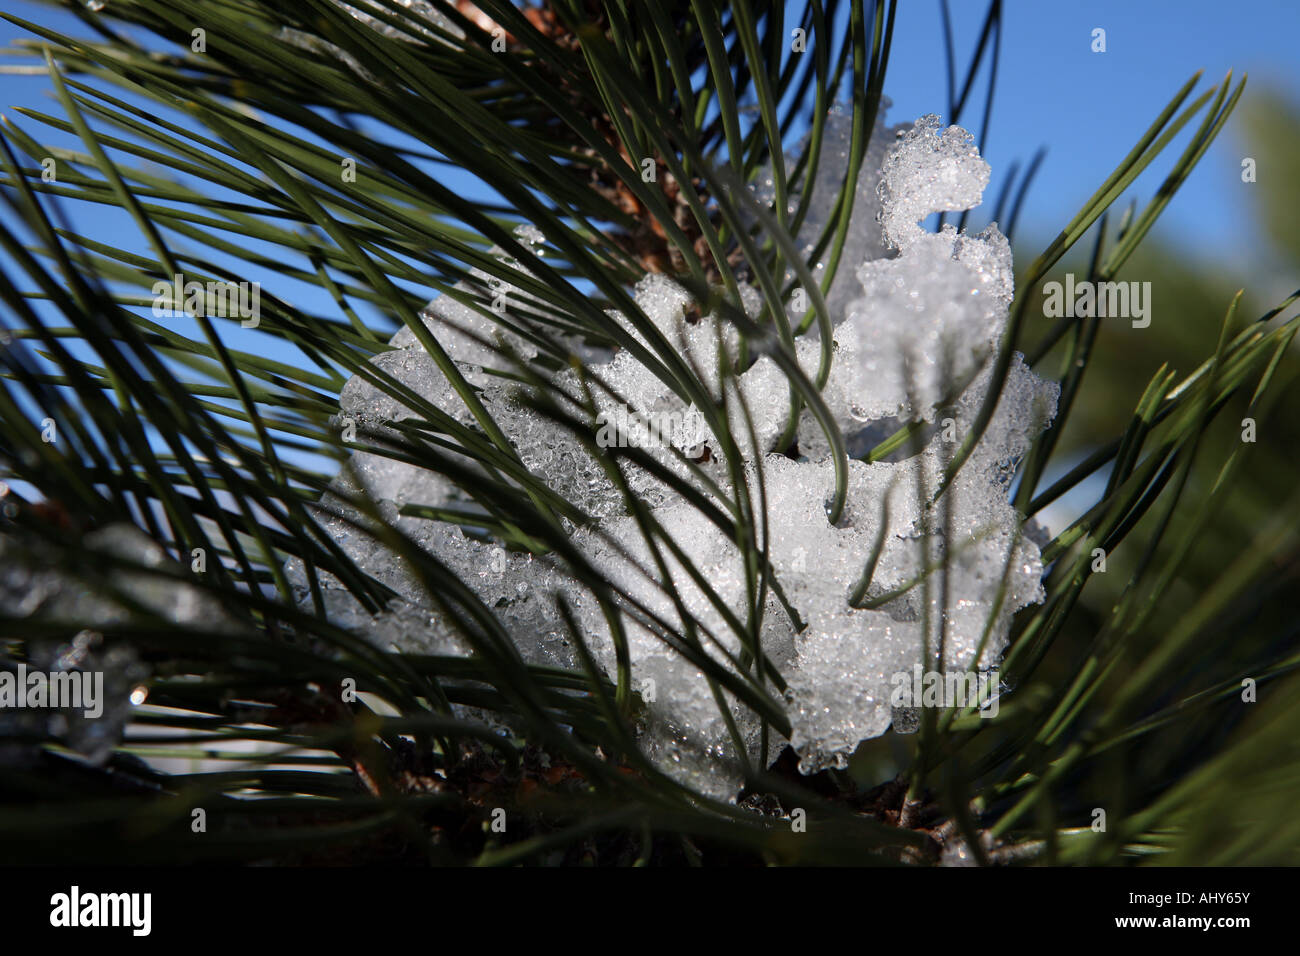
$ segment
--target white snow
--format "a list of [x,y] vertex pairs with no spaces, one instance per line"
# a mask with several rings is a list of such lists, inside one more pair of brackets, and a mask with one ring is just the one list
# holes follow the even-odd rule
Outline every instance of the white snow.
[[[1040,379],[1015,355],[993,422],[947,493],[928,509],[944,467],[974,421],[988,388],[988,367],[1006,323],[1013,290],[1010,246],[994,225],[974,236],[947,227],[933,235],[918,225],[931,212],[967,210],[978,203],[990,176],[968,133],[927,115],[889,141],[890,132],[878,126],[859,179],[849,244],[829,295],[835,358],[823,396],[850,446],[911,421],[932,422],[921,453],[893,462],[849,462],[847,507],[836,525],[826,515],[835,480],[826,441],[806,410],[798,424],[799,460],[772,447],[788,425],[789,383],[766,355],[737,378],[722,373],[740,352],[737,330],[714,315],[687,322],[688,294],[664,276],[646,276],[634,290],[637,303],[718,398],[727,391],[733,432],[744,434],[743,403],[753,418],[760,447],[739,438],[751,503],[758,509],[757,478],[761,466],[767,499],[765,522],[774,572],[804,628],[769,593],[760,628],[764,650],[789,683],[784,701],[803,772],[842,765],[861,741],[882,734],[891,723],[889,676],[925,662],[927,669],[982,669],[997,664],[1015,610],[1042,599],[1040,556],[1006,497],[1013,466],[1055,413],[1057,386]],[[572,543],[630,599],[624,615],[636,688],[643,690],[648,714],[641,736],[646,753],[667,772],[711,797],[733,798],[743,777],[714,693],[700,671],[664,640],[652,620],[684,633],[689,618],[706,653],[719,662],[740,654],[742,641],[717,604],[747,626],[747,585],[741,551],[689,502],[638,468],[623,466],[630,484],[701,575],[698,581],[663,547],[667,579],[613,482],[573,436],[518,402],[513,383],[484,371],[509,365],[478,338],[503,343],[527,362],[537,347],[474,310],[443,295],[428,306],[422,317],[534,473],[596,520],[572,531]],[[497,613],[528,661],[573,667],[573,653],[552,598],[564,593],[602,667],[615,674],[614,647],[601,605],[558,564],[467,538],[458,527],[396,515],[401,503],[443,504],[465,499],[443,476],[374,454],[353,459],[357,475],[395,523],[451,568]],[[395,588],[404,600],[373,620],[328,578],[329,612],[383,647],[422,653],[469,654],[468,644],[430,614],[431,602],[399,560],[336,517],[326,527],[363,568]],[[625,349],[587,369],[616,395],[592,386],[600,410],[699,415]],[[410,330],[402,329],[374,362],[461,423],[471,423],[469,412]],[[829,121],[825,159],[798,243],[809,250],[821,233],[847,162],[849,120],[836,114]],[[355,377],[340,396],[342,412],[375,426],[409,417],[414,411]],[[937,575],[875,608],[852,608],[848,603],[884,523],[887,529],[868,600],[914,583],[924,568],[947,561],[948,606]],[[735,494],[720,443],[706,430],[709,460],[699,465],[725,495]],[[684,441],[643,449],[678,475],[705,488],[683,459]],[[750,760],[758,759],[759,720],[728,698]],[[811,378],[818,365],[816,334],[798,339],[797,358]],[[944,660],[920,661],[927,623],[933,650],[943,623]],[[578,378],[571,369],[555,376],[555,386],[579,396]],[[762,300],[747,288],[743,307],[756,316]],[[541,252],[542,237],[533,230],[521,235]],[[1005,567],[1006,593],[994,616]],[[302,568],[290,567],[305,596]]]

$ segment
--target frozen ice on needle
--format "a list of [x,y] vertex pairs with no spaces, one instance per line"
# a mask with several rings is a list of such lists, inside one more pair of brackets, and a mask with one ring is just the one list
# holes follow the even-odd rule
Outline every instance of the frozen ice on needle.
[[[757,628],[766,655],[788,682],[783,698],[769,681],[762,689],[785,705],[802,771],[845,765],[857,745],[890,727],[890,676],[913,668],[979,670],[997,665],[1015,611],[1043,598],[1041,557],[1006,495],[1015,465],[1055,413],[1057,390],[1014,356],[992,422],[938,506],[926,507],[959,440],[970,431],[990,386],[989,366],[1007,322],[1014,287],[1010,248],[994,224],[975,236],[948,225],[934,234],[919,225],[932,212],[966,210],[978,204],[991,174],[968,133],[928,115],[895,135],[878,125],[859,176],[847,250],[830,290],[834,364],[822,395],[847,441],[913,421],[935,423],[919,452],[899,461],[848,462],[848,499],[840,522],[827,519],[835,472],[824,440],[806,410],[797,424],[798,456],[774,446],[789,424],[789,382],[766,354],[737,376],[724,374],[741,353],[736,328],[715,314],[689,319],[690,296],[667,276],[647,276],[633,290],[637,305],[696,372],[716,401],[725,393],[753,508],[763,508],[757,493],[760,466],[766,495],[765,532],[773,568],[789,607],[770,592]],[[643,470],[624,465],[624,475],[683,554],[654,553],[603,468],[572,435],[525,407],[513,382],[486,370],[504,368],[495,342],[527,362],[538,354],[534,345],[485,313],[442,295],[421,313],[426,325],[512,441],[526,466],[594,519],[572,530],[572,543],[619,589],[634,678],[646,707],[642,741],[648,757],[674,777],[717,799],[734,798],[742,781],[741,759],[757,760],[760,723],[726,694],[745,754],[738,753],[709,681],[665,634],[695,629],[700,653],[733,668],[744,650],[739,634],[752,618],[742,552],[689,502]],[[361,453],[353,460],[363,484],[402,529],[445,562],[496,612],[528,660],[572,666],[572,651],[553,598],[563,593],[601,665],[613,676],[617,664],[605,612],[559,561],[511,553],[465,536],[459,528],[396,515],[402,503],[443,504],[458,495],[449,481],[412,465]],[[429,616],[430,599],[384,550],[335,516],[332,532],[361,566],[396,588],[404,603],[372,620],[333,588],[331,609],[382,646],[425,653],[469,654],[463,640]],[[705,418],[625,349],[587,366],[598,411],[690,417],[701,434],[689,451],[716,489],[735,495],[724,444],[704,425]],[[374,362],[455,420],[470,424],[466,408],[414,334],[404,328]],[[382,426],[417,413],[373,384],[353,378],[341,396],[342,411]],[[813,205],[796,241],[810,251],[831,213],[839,184],[831,161],[819,170]],[[686,441],[671,439],[642,449],[670,471],[712,495],[684,459]],[[851,122],[831,116],[824,153],[847,164]],[[811,335],[798,339],[795,357],[811,378],[816,373],[821,344]],[[881,534],[884,544],[864,599],[855,607],[848,602]],[[947,565],[948,589],[916,583],[935,565]],[[577,374],[568,369],[553,376],[556,387],[579,395]],[[762,308],[757,289],[744,288],[742,306],[753,316]],[[944,658],[922,661],[922,646],[937,648],[942,625]],[[542,253],[542,235],[527,226],[521,237]],[[748,408],[759,444],[748,441],[743,408]],[[632,335],[647,341],[622,315],[613,315]],[[770,183],[757,194],[771,201]]]

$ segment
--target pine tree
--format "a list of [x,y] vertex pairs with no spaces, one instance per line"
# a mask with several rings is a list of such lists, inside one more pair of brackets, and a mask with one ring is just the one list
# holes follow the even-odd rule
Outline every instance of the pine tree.
[[[103,673],[105,713],[0,708],[0,858],[214,862],[740,863],[1295,862],[1300,832],[1284,801],[1300,763],[1294,628],[1277,604],[1297,551],[1294,493],[1246,535],[1215,532],[1294,368],[1292,297],[1260,316],[1239,315],[1238,301],[1199,304],[1226,313],[1193,369],[1159,368],[1120,434],[1106,436],[1058,480],[1061,434],[1101,387],[1093,349],[1108,320],[1079,307],[1042,322],[1043,285],[1087,236],[1081,283],[1113,283],[1242,97],[1244,82],[1186,83],[1072,221],[1018,273],[984,352],[944,323],[948,271],[912,288],[937,305],[888,334],[937,328],[927,361],[848,375],[852,303],[887,316],[885,281],[946,242],[977,276],[996,275],[1002,233],[964,228],[982,181],[975,141],[926,121],[887,131],[882,104],[897,4],[449,0],[109,0],[75,8],[87,33],[74,38],[20,19],[64,113],[24,117],[81,139],[78,150],[44,144],[14,121],[1,130],[4,199],[0,400],[0,610],[5,672]],[[829,673],[861,666],[889,640],[920,634],[918,660],[948,671],[957,646],[996,695],[944,706],[857,703],[880,727],[851,729],[856,711],[818,722]],[[939,161],[973,197],[923,233],[907,163]],[[853,540],[859,575],[830,581],[830,555],[784,542],[779,517],[805,507],[822,540]],[[151,250],[144,256],[76,228],[68,200],[106,204],[130,216]],[[1003,29],[997,0],[944,116],[959,123]],[[1032,521],[1055,500],[1095,488],[1093,504],[1054,537]],[[1108,210],[1155,161],[1169,166],[1163,188],[1112,221]],[[957,499],[981,501],[998,533],[959,535]],[[988,218],[1014,224],[1033,166],[1016,194]],[[890,621],[846,636],[825,622]]]

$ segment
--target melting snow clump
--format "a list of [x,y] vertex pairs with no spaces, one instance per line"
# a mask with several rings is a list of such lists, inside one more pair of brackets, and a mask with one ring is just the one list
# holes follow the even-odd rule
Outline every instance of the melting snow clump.
[[[847,461],[847,502],[837,522],[828,517],[836,471],[823,430],[807,410],[790,423],[790,380],[766,351],[733,375],[745,353],[735,323],[717,314],[699,315],[686,291],[664,275],[647,275],[633,293],[651,328],[611,313],[632,342],[663,355],[665,344],[691,366],[737,438],[737,461],[707,424],[714,411],[683,400],[627,346],[611,353],[566,343],[585,368],[546,372],[556,393],[594,402],[601,421],[671,421],[641,451],[725,512],[746,495],[768,546],[774,585],[756,608],[743,551],[668,481],[624,460],[623,477],[679,551],[649,541],[606,467],[572,432],[532,408],[511,367],[540,357],[533,309],[490,315],[467,304],[486,285],[511,303],[528,301],[523,290],[478,272],[420,313],[442,355],[432,356],[413,329],[403,328],[371,363],[374,374],[354,377],[341,392],[340,419],[364,430],[376,453],[357,452],[319,506],[325,528],[359,566],[401,595],[385,612],[373,617],[334,579],[322,574],[326,613],[386,649],[457,656],[473,652],[402,561],[365,531],[371,520],[344,502],[343,493],[364,491],[378,501],[380,515],[449,567],[499,619],[529,663],[575,667],[573,641],[556,603],[564,598],[599,665],[613,678],[618,667],[607,612],[567,561],[506,550],[473,529],[401,512],[409,504],[473,513],[476,505],[445,475],[382,453],[405,420],[482,431],[446,372],[462,377],[528,469],[591,519],[564,522],[575,552],[613,585],[643,712],[641,738],[646,755],[668,774],[712,797],[731,800],[760,753],[761,723],[750,709],[711,685],[693,659],[704,654],[740,673],[749,657],[740,634],[758,633],[768,663],[786,683],[762,682],[762,690],[786,713],[802,772],[844,766],[858,744],[889,729],[893,675],[924,670],[988,671],[1000,660],[1014,611],[1043,599],[1041,554],[1007,497],[1013,468],[1056,413],[1057,385],[1040,380],[1015,354],[987,431],[934,506],[944,470],[984,404],[1014,290],[1010,246],[994,225],[973,236],[948,225],[934,234],[919,225],[932,212],[968,210],[979,203],[990,175],[969,134],[929,116],[893,133],[878,125],[859,176],[846,251],[828,295],[832,360],[822,395],[852,456],[909,423],[922,423],[918,447],[879,462]],[[831,115],[810,211],[795,240],[810,251],[831,213],[849,150],[849,117]],[[796,339],[795,358],[815,381],[824,344],[815,328]],[[743,287],[741,307],[754,320],[761,318],[762,295]],[[542,257],[546,240],[533,228],[521,227],[517,238]],[[449,450],[443,457],[472,474],[480,465]],[[288,572],[310,602],[304,569],[291,563]],[[772,735],[767,755],[774,760],[784,744]],[[719,706],[719,695],[731,710],[734,736]],[[880,547],[868,585],[863,573]],[[696,648],[683,654],[681,634]]]

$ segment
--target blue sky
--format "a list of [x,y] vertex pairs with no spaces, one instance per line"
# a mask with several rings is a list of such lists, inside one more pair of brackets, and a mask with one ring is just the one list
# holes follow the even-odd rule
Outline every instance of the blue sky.
[[[1254,88],[1270,84],[1300,96],[1300,63],[1294,47],[1300,32],[1300,4],[1293,0],[1247,0],[1227,5],[1209,0],[1094,0],[1084,3],[1055,0],[1007,0],[994,118],[983,150],[997,177],[1012,159],[1027,160],[1041,144],[1049,151],[1024,210],[1024,226],[1033,234],[1055,231],[1071,217],[1134,143],[1182,83],[1198,70],[1204,70],[1201,90],[1231,70],[1250,73],[1243,106]],[[1241,174],[1240,112],[1236,113],[1164,216],[1157,230],[1165,237],[1203,251],[1246,244],[1254,228]],[[945,81],[933,38],[940,35],[939,0],[903,0],[886,87],[895,104],[890,117],[906,120],[927,111],[944,112]],[[963,64],[976,39],[984,3],[951,2],[955,27],[958,64]],[[1135,185],[1135,194],[1147,199],[1157,187],[1169,162],[1159,161]],[[1106,53],[1091,52],[1092,30],[1106,30]]]
[[[995,189],[1013,159],[1025,161],[1042,145],[1049,150],[1023,213],[1022,231],[1035,235],[1053,232],[1068,219],[1127,151],[1174,92],[1195,70],[1204,69],[1203,85],[1218,79],[1230,68],[1251,74],[1251,87],[1270,84],[1300,96],[1300,63],[1293,44],[1300,33],[1300,4],[1294,0],[1245,0],[1226,6],[1217,0],[1091,0],[1087,4],[1062,0],[1007,0],[997,99],[984,153],[993,168]],[[1207,252],[1225,246],[1241,247],[1252,233],[1252,221],[1239,173],[1243,149],[1238,134],[1240,117],[1234,117],[1157,227],[1164,236]],[[943,69],[939,0],[901,0],[887,82],[891,122],[909,121],[926,112],[946,112],[946,80]],[[55,111],[46,77],[4,77],[1,108],[11,119],[14,105]],[[972,0],[952,0],[956,60],[960,70],[970,56],[986,4]],[[6,11],[76,36],[85,28],[72,14],[23,0],[6,0]],[[1137,196],[1150,196],[1166,166],[1158,162],[1135,186]],[[96,218],[112,214],[98,209],[77,209],[77,221],[93,233]],[[1092,30],[1106,29],[1107,52],[1091,52]],[[7,45],[22,32],[8,23],[0,23],[0,39]],[[979,114],[975,103],[964,120],[974,126]],[[120,242],[136,247],[134,237],[122,232]]]

